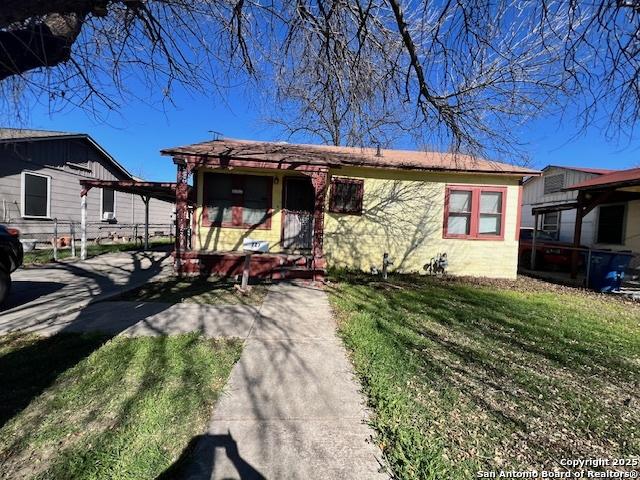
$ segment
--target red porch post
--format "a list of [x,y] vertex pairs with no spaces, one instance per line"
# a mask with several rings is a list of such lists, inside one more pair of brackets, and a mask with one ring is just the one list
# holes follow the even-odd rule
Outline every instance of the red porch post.
[[324,271],[326,267],[326,262],[323,250],[324,224],[324,214],[326,194],[328,183],[328,171],[317,171],[309,174],[315,191],[314,214],[314,223],[312,243],[312,257],[313,255],[312,265],[314,272],[314,281],[324,281]]
[[187,181],[188,177],[188,171],[186,161],[178,158],[174,158],[174,162],[177,167],[176,204],[176,227],[175,250],[175,269],[178,274],[183,274],[183,255],[187,248],[187,241],[186,234],[188,230],[188,185]]

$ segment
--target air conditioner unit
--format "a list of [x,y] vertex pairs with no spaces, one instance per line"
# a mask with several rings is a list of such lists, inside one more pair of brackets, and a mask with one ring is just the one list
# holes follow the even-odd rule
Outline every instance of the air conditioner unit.
[[103,216],[102,219],[108,221],[116,220],[115,219],[115,213],[113,212],[103,212]]

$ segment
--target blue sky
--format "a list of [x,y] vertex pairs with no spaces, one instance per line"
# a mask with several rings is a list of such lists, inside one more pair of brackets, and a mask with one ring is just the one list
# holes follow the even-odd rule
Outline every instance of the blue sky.
[[[71,109],[52,114],[46,105],[36,105],[31,109],[28,127],[88,133],[134,174],[150,180],[163,181],[175,181],[175,168],[169,158],[160,156],[159,152],[162,148],[192,143],[211,138],[210,130],[218,131],[227,137],[263,140],[282,140],[281,133],[261,120],[261,112],[266,110],[255,104],[249,93],[239,89],[231,91],[224,99],[218,95],[190,94],[179,90],[173,99],[174,104],[155,107],[141,101],[131,101],[104,121],[97,121],[85,110]],[[606,168],[628,168],[640,166],[640,138],[624,139],[620,142],[608,141],[599,127],[595,126],[577,136],[576,120],[568,114],[562,119],[553,117],[535,121],[521,128],[520,138],[527,143],[523,148],[530,158],[533,167],[540,168],[550,164]],[[406,142],[393,146],[397,148],[411,148],[415,146]]]

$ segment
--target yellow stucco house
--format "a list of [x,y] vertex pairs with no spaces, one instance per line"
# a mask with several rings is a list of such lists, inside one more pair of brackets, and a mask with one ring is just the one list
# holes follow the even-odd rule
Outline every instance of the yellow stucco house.
[[[393,260],[392,271],[424,273],[423,266],[439,254],[446,253],[450,274],[511,278],[516,277],[522,179],[540,172],[517,166],[456,154],[342,147],[222,139],[186,146],[165,149],[161,153],[171,156],[178,169],[176,195],[177,238],[175,256],[177,270],[184,273],[214,273],[232,275],[240,271],[244,259],[243,246],[247,239],[261,241],[268,252],[251,257],[251,274],[270,278],[321,277],[327,266],[348,267],[368,271],[373,267],[380,269],[385,252]],[[188,182],[190,174],[193,178],[193,194],[190,200]]]

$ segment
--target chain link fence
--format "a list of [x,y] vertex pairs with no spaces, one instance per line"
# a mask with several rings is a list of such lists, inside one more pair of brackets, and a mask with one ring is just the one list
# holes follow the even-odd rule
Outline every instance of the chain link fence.
[[[10,227],[18,228],[21,232],[20,239],[25,252],[24,265],[35,264],[60,260],[66,258],[80,257],[81,241],[81,224],[78,222],[53,219],[53,221],[40,222],[32,221],[13,221],[5,224]],[[99,222],[88,222],[86,226],[87,232],[87,256],[93,256],[103,253],[135,249],[144,247],[145,225],[140,223],[130,224]],[[174,223],[159,224],[154,223],[148,225],[150,246],[173,243],[175,227]]]
[[[559,284],[589,288],[605,291],[617,291],[617,285],[620,292],[630,294],[640,299],[640,253],[627,250],[616,250],[597,248],[576,247],[549,243],[543,243],[534,247],[531,243],[520,244],[519,269],[521,273]],[[576,264],[575,275],[571,274],[574,257]]]

